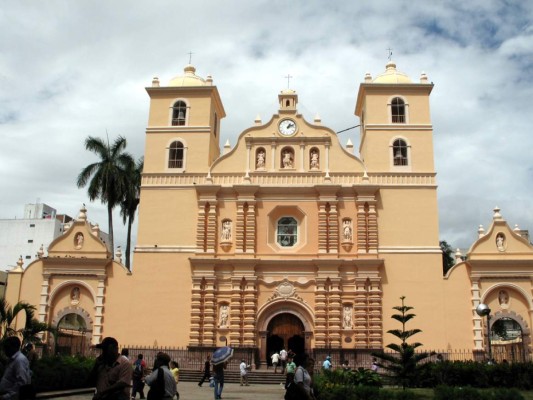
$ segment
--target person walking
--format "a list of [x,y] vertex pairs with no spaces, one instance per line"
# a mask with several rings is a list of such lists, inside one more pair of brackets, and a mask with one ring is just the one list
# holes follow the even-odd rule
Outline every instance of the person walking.
[[214,399],[221,399],[221,395],[224,385],[224,371],[227,367],[227,362],[224,362],[213,366],[213,372],[215,385],[214,386]]
[[322,368],[325,370],[331,370],[332,366],[331,359],[332,358],[328,355],[323,363]]
[[143,381],[145,375],[146,369],[146,363],[143,359],[143,354],[138,354],[137,360],[133,363],[132,382],[132,387],[131,398],[135,399],[137,393],[139,393],[141,399],[145,399],[144,390],[145,385]]
[[281,369],[281,373],[284,374],[286,366],[288,353],[287,352],[283,347],[279,354],[280,358]]
[[248,381],[248,370],[249,366],[246,363],[244,359],[242,359],[240,365],[239,364],[240,374],[240,386],[246,385],[244,386],[249,386]]
[[202,377],[202,378],[198,384],[199,387],[200,385],[200,388],[206,379],[209,381],[210,376],[211,378],[210,369],[210,355],[208,355],[204,364],[204,373]]
[[179,382],[179,364],[175,361],[171,361],[170,365],[171,369],[170,369],[174,377],[176,384],[176,399],[179,399],[179,393],[177,389],[177,386]]
[[279,355],[276,351],[271,357],[273,368],[274,366],[274,373],[277,373],[277,369],[279,362]]
[[15,336],[11,336],[6,338],[3,342],[3,350],[8,359],[3,375],[0,382],[0,398],[5,400],[18,399],[23,389],[31,384],[31,375],[29,362],[25,355],[20,350],[21,346],[21,342],[19,338]]
[[176,395],[176,382],[172,373],[169,368],[170,356],[163,352],[159,352],[156,357],[152,373],[145,378],[146,384],[150,386],[150,390],[147,395],[148,400],[173,399]]
[[89,377],[89,383],[96,387],[96,393],[92,400],[129,400],[130,392],[130,386],[132,379],[132,368],[130,363],[123,357],[119,353],[119,348],[117,340],[112,337],[106,337],[95,347],[103,351],[97,358]]

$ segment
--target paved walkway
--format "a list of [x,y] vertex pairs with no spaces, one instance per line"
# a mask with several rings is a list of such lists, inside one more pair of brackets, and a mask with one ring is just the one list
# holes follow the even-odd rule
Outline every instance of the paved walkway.
[[[279,400],[283,399],[285,391],[282,385],[251,385],[247,387],[234,383],[226,383],[222,393],[222,400]],[[199,388],[196,382],[182,382],[178,384],[178,390],[180,394],[180,400],[207,400],[214,399],[214,394],[213,389],[206,384]],[[62,397],[62,399],[75,400],[92,400],[92,394],[79,395]],[[144,393],[147,394],[147,386]]]

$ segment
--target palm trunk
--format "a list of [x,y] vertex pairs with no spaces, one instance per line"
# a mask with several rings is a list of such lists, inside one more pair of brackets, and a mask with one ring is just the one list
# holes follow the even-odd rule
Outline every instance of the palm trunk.
[[114,258],[114,242],[113,229],[112,212],[112,208],[108,203],[108,217],[109,237],[109,241],[110,247],[111,257]]
[[130,264],[130,257],[131,237],[131,230],[133,221],[131,217],[131,215],[128,219],[127,241],[126,248],[126,253],[125,257],[126,261],[126,268],[131,271]]

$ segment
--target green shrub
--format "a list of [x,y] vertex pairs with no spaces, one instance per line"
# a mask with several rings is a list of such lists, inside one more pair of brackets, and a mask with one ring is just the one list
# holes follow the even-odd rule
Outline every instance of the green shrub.
[[33,371],[32,382],[36,388],[37,392],[61,390],[80,388],[87,387],[87,379],[94,364],[94,359],[77,356],[55,356],[51,357],[43,357],[37,361]]

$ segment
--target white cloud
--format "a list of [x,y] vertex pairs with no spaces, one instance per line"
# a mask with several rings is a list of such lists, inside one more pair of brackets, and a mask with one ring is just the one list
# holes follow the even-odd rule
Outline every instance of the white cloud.
[[[422,7],[407,1],[340,2],[302,1],[219,2],[166,0],[155,3],[118,0],[104,4],[86,1],[41,3],[26,0],[5,4],[0,12],[0,52],[0,183],[2,191],[0,218],[21,216],[24,203],[40,200],[75,217],[82,202],[89,204],[89,218],[107,229],[105,208],[98,203],[89,203],[84,190],[75,188],[76,177],[82,167],[95,159],[82,147],[87,135],[104,137],[107,129],[111,140],[118,135],[127,136],[129,151],[140,157],[144,150],[144,132],[148,111],[148,97],[143,88],[157,75],[163,84],[182,71],[191,51],[198,75],[212,74],[228,115],[222,122],[221,144],[229,138],[232,145],[240,132],[250,126],[258,113],[266,122],[277,109],[277,92],[286,86],[285,75],[292,74],[291,86],[299,92],[300,110],[309,121],[318,113],[324,124],[337,131],[359,123],[353,114],[358,86],[367,70],[375,76],[383,71],[387,60],[387,47],[391,47],[399,69],[417,80],[423,70],[435,84],[431,102],[435,136],[435,152],[438,175],[441,236],[455,247],[469,247],[479,224],[489,225],[496,204],[511,224],[533,229],[533,218],[528,201],[533,195],[531,149],[533,140],[527,123],[532,89],[531,25],[532,5],[450,0]],[[115,213],[116,242],[124,246],[126,234]],[[357,147],[359,133],[353,130],[340,135],[343,145],[349,137]]]

